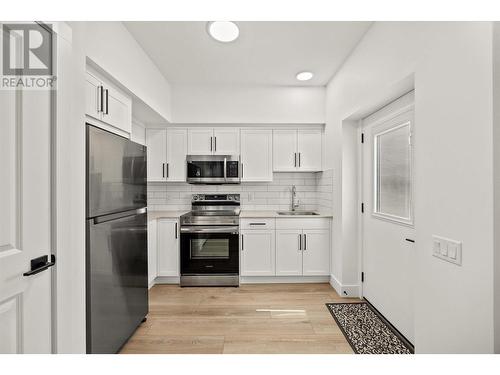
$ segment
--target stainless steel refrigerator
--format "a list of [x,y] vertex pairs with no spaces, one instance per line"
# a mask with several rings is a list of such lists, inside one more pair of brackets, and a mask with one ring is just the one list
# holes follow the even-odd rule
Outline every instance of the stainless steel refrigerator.
[[87,353],[117,353],[123,345],[145,318],[148,312],[147,225],[146,147],[127,139],[87,124],[86,129],[86,325]]

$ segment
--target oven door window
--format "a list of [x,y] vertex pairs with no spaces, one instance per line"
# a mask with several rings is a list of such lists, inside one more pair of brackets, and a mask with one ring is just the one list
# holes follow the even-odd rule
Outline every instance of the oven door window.
[[224,161],[193,161],[188,163],[188,177],[193,178],[224,178]]
[[192,238],[190,241],[190,259],[228,259],[230,254],[229,250],[230,242],[228,238]]

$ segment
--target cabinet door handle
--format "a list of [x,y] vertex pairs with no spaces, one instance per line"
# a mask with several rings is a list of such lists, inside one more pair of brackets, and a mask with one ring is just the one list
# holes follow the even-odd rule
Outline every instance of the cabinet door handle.
[[212,142],[212,138],[214,137],[210,137],[210,149],[211,153],[213,151]]
[[300,168],[301,164],[301,153],[298,153],[298,165]]
[[294,167],[298,166],[297,165],[297,153],[294,153]]
[[169,163],[167,163],[166,166],[166,173],[168,179],[169,177]]
[[307,239],[306,234],[302,235],[304,236],[304,249],[302,250],[307,250]]
[[243,163],[241,163],[241,178],[243,178],[243,172],[244,168],[243,167]]
[[99,85],[98,88],[98,96],[99,94],[98,102],[99,100],[98,107],[98,112],[103,112],[104,104],[104,90],[102,85]]
[[106,108],[105,113],[106,115],[109,114],[109,93],[108,89],[105,89],[106,98],[105,100],[106,104]]
[[217,137],[214,137],[214,151],[217,151],[217,142],[216,141]]
[[302,237],[300,233],[298,236],[299,246],[298,250],[302,250]]
[[162,177],[165,178],[165,163],[162,163]]
[[176,221],[175,226],[175,237],[177,240],[178,236],[178,225]]
[[245,235],[241,234],[241,239],[242,243],[241,246],[241,250],[244,251],[244,236]]
[[266,225],[266,223],[250,223],[250,226],[262,225]]

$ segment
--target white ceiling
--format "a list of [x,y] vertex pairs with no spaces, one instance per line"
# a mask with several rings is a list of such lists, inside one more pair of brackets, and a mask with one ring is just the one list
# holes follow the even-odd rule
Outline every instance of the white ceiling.
[[[321,86],[327,83],[370,26],[371,22],[335,22],[236,22],[240,29],[240,37],[232,43],[221,43],[212,39],[206,32],[206,22],[124,22],[126,27],[158,67],[169,82],[175,84],[227,84],[270,85],[304,85]],[[312,71],[315,75],[313,79],[307,82],[298,82],[295,77],[296,73],[304,70]]]

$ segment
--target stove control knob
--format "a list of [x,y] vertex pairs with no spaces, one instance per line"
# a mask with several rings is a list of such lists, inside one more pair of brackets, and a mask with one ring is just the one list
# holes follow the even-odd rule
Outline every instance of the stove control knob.
[[228,195],[228,200],[232,200],[235,198],[231,195]]
[[193,199],[194,201],[199,200],[199,196],[197,195],[193,195]]
[[239,195],[235,195],[234,198],[235,201],[239,201],[240,197],[239,199]]

